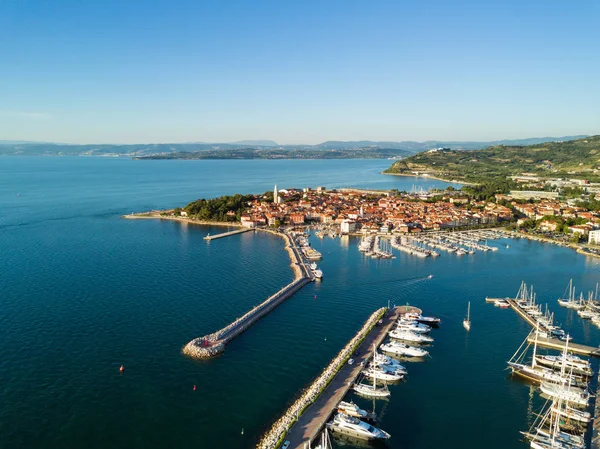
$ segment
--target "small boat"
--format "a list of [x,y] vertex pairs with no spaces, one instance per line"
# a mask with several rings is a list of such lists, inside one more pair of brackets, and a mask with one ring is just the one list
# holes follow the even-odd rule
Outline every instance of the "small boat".
[[551,382],[541,382],[540,388],[543,393],[550,397],[567,401],[580,406],[586,406],[589,404],[589,400],[591,396],[588,390],[583,388],[568,386]]
[[577,356],[570,354],[569,353],[565,359],[563,356],[547,355],[537,356],[535,359],[537,363],[554,369],[559,370],[563,367],[574,374],[578,374],[587,376],[591,376],[594,374],[589,362]]
[[377,387],[375,378],[373,378],[373,385],[361,383],[354,384],[353,389],[355,392],[361,395],[373,398],[385,398],[390,396],[391,394],[389,390],[385,385],[382,387]]
[[468,303],[467,315],[465,319],[463,319],[463,327],[468,331],[470,331],[471,327],[470,314],[470,300]]
[[343,413],[339,413],[335,415],[334,419],[327,424],[327,428],[333,432],[347,435],[358,438],[369,440],[386,440],[390,438],[390,434],[367,423],[357,418],[349,416]]
[[435,326],[441,323],[441,319],[434,317],[425,316],[418,314],[413,313],[409,313],[404,316],[408,319],[409,319],[425,324],[432,326],[431,325]]
[[366,411],[360,408],[353,402],[348,402],[342,401],[338,404],[337,409],[339,412],[347,414],[347,415],[361,419],[368,419],[372,420],[375,419],[375,414]]
[[393,369],[400,370],[406,372],[406,368],[397,360],[391,357],[381,353],[375,352],[372,363],[377,366],[385,366]]
[[498,300],[494,301],[494,307],[505,308],[510,308],[510,304],[507,301],[503,300]]
[[416,333],[411,331],[394,329],[395,330],[390,331],[388,335],[394,339],[412,342],[415,343],[429,343],[433,342],[433,338],[423,334]]
[[417,333],[425,334],[430,332],[432,328],[429,326],[419,323],[415,321],[403,321],[401,320],[396,327],[397,330],[407,331],[411,331]]
[[389,370],[389,371],[379,367],[370,366],[362,372],[367,377],[373,379],[381,380],[387,382],[395,382],[404,379],[404,374]]
[[428,355],[428,351],[401,343],[397,342],[389,342],[391,343],[384,344],[380,347],[382,351],[400,356],[415,357],[424,357]]

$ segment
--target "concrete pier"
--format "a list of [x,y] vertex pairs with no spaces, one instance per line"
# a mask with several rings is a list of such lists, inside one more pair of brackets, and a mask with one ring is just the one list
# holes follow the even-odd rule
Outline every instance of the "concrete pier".
[[230,236],[247,232],[248,232],[254,229],[252,228],[241,228],[243,229],[239,229],[227,232],[217,234],[213,235],[208,235],[204,237],[204,240],[210,241],[213,240]]
[[[292,406],[264,437],[257,447],[261,449],[273,449],[285,441],[289,441],[289,449],[303,449],[310,446],[322,430],[339,403],[344,397],[352,386],[372,355],[373,347],[378,347],[383,341],[399,317],[406,313],[421,313],[420,309],[410,306],[399,306],[391,310],[381,309],[373,314],[357,334],[314,382],[304,395],[297,401]],[[351,355],[355,362],[350,366],[346,361]],[[321,393],[317,388],[321,385],[326,385]],[[381,316],[382,324],[376,325]],[[354,350],[354,345],[360,342],[359,346]],[[355,351],[359,352],[357,356],[353,355]],[[330,377],[326,377],[328,372]]]
[[[211,334],[196,338],[185,345],[181,351],[186,355],[200,359],[215,357],[223,352],[227,343],[242,333],[264,316],[307,284],[314,280],[312,273],[305,265],[291,237],[286,234],[276,233],[286,239],[286,248],[291,259],[296,279],[236,320],[225,327]],[[245,232],[251,229],[245,229],[226,234]]]
[[[550,334],[550,331],[543,326],[539,324],[522,309],[514,299],[505,299],[512,309],[529,324],[540,331]],[[568,349],[571,352],[580,355],[596,357],[600,357],[600,347],[595,347],[569,342]],[[537,343],[538,346],[550,349],[554,349],[560,351],[564,351],[566,343],[556,338],[552,338],[540,337],[538,334]],[[534,336],[528,336],[528,342],[532,344],[536,341]]]

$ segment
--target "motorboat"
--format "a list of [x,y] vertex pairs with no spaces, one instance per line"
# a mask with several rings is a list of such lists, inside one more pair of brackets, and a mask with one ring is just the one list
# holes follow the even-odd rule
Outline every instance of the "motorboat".
[[587,389],[546,381],[541,383],[540,388],[543,393],[550,397],[568,401],[574,404],[582,406],[586,406],[589,404],[589,400],[591,396]]
[[373,357],[372,364],[379,366],[386,366],[397,370],[401,370],[406,372],[406,367],[397,360],[387,355],[375,352]]
[[439,318],[427,316],[424,316],[420,314],[412,313],[408,313],[404,316],[407,318],[424,324],[431,325],[435,326],[440,324],[442,322]]
[[565,360],[564,356],[552,355],[544,355],[536,356],[535,361],[540,364],[554,369],[559,371],[564,366],[565,369],[572,373],[586,376],[593,376],[593,371],[589,362],[575,355],[568,354]]
[[385,370],[380,367],[369,366],[367,369],[363,370],[363,374],[368,378],[380,380],[388,382],[395,382],[404,379],[404,374],[392,371]]
[[366,411],[360,408],[353,402],[348,402],[342,401],[337,405],[337,410],[342,413],[344,413],[349,416],[361,419],[368,419],[370,420],[375,419],[375,414]]
[[429,352],[423,349],[410,346],[402,343],[396,342],[391,342],[386,344],[381,345],[380,349],[384,352],[400,356],[415,357],[423,357],[428,356]]
[[390,438],[390,434],[367,423],[357,418],[339,412],[327,425],[328,429],[335,433],[339,433],[362,439],[371,440],[386,440]]
[[405,331],[409,331],[421,334],[425,334],[430,332],[432,328],[429,326],[419,323],[415,321],[400,321],[395,328],[398,330]]
[[412,342],[415,343],[429,343],[433,342],[433,338],[423,334],[419,334],[411,331],[405,330],[399,330],[395,329],[390,331],[388,335],[394,339]]

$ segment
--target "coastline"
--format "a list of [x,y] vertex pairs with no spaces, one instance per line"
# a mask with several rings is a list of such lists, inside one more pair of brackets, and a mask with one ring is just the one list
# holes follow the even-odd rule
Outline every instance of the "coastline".
[[188,223],[205,226],[213,226],[232,227],[241,228],[243,227],[240,223],[236,222],[229,222],[211,221],[192,219],[194,218],[171,216],[166,216],[160,215],[160,211],[153,211],[151,212],[135,213],[123,215],[122,218],[129,219],[157,219],[175,221]]
[[510,233],[512,238],[525,238],[529,240],[545,243],[553,244],[557,246],[565,247],[576,251],[577,253],[585,256],[589,256],[599,258],[600,254],[597,254],[585,251],[586,246],[582,246],[581,244],[570,243],[566,243],[558,242],[552,239],[546,237],[530,235],[525,233]]
[[426,178],[446,182],[455,184],[466,185],[476,185],[478,184],[465,181],[455,180],[450,180],[430,175],[426,176],[411,174],[397,173],[393,173],[379,172],[383,175],[398,176],[405,177]]
[[[161,216],[159,211],[152,211],[150,212],[135,213],[123,215],[122,218],[129,219],[156,219],[181,222],[204,226],[215,226],[226,227],[243,228],[242,224],[235,222],[225,222],[198,220],[186,217],[168,216]],[[290,237],[271,229],[261,228],[255,228],[255,230],[269,233],[276,236],[283,238],[285,242],[284,248],[287,253],[290,260],[290,266],[292,269],[294,276],[294,282],[304,276],[303,275],[296,256],[293,251],[291,245]]]

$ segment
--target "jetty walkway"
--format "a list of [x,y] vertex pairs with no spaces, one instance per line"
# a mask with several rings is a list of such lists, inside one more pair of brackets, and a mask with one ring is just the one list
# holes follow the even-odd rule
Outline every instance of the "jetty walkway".
[[[314,280],[313,274],[306,266],[292,238],[288,234],[275,233],[286,240],[286,248],[291,259],[295,275],[295,279],[289,284],[277,292],[236,320],[225,327],[213,333],[194,339],[186,344],[182,350],[184,354],[194,358],[204,359],[214,357],[222,353],[225,349],[225,345],[250,327],[260,319],[307,284]],[[232,231],[238,234],[239,231]]]
[[[356,335],[345,347],[306,391],[273,426],[256,447],[260,449],[274,449],[285,440],[289,441],[289,449],[303,449],[309,447],[323,429],[339,403],[344,397],[352,386],[372,355],[373,347],[378,347],[383,341],[397,320],[405,313],[421,313],[420,309],[410,306],[399,306],[392,309],[383,308],[375,312]],[[349,365],[346,360],[352,356],[354,360],[353,364]]]
[[[530,316],[524,311],[514,299],[502,298],[504,300],[509,304],[511,308],[529,324],[533,327],[548,334],[550,334],[549,330],[539,324]],[[575,354],[600,358],[600,347],[595,347],[569,342],[568,349],[571,352],[575,353]],[[555,338],[540,337],[538,334],[537,341],[537,346],[562,351],[565,349],[565,342]],[[528,336],[528,342],[532,344],[536,341],[535,336]],[[494,299],[492,298],[486,298],[486,302],[489,299]]]
[[248,232],[253,230],[253,228],[241,228],[243,229],[239,229],[227,232],[216,234],[211,236],[210,234],[204,237],[204,240],[210,241],[213,240],[230,236],[243,233]]

